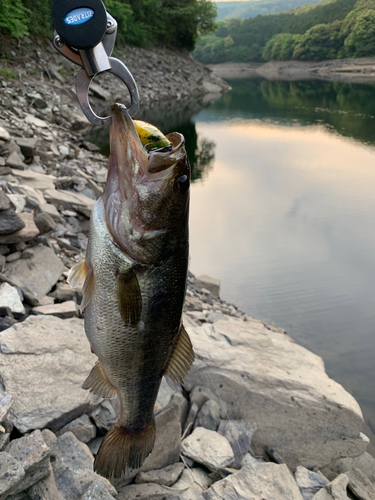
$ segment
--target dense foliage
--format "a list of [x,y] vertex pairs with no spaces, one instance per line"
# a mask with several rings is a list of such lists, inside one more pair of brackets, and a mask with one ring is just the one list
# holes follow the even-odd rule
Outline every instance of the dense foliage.
[[239,19],[230,19],[219,22],[216,32],[203,36],[199,39],[193,54],[200,61],[206,63],[216,63],[228,61],[250,61],[299,59],[300,60],[318,60],[347,57],[358,57],[375,56],[375,0],[325,0],[318,5],[306,5],[287,12],[282,12],[245,20]]
[[[217,20],[220,20],[232,18],[241,18],[246,19],[254,17],[258,15],[263,15],[285,11],[293,9],[301,5],[301,0],[246,0],[244,1],[223,1],[217,2]],[[314,4],[319,3],[320,0],[303,0],[302,4]]]
[[[193,49],[198,35],[207,33],[215,29],[216,8],[215,4],[209,0],[103,0],[108,10],[116,19],[118,23],[118,41],[138,45],[147,46],[155,43],[180,48]],[[52,30],[50,16],[50,10],[51,0],[0,0],[0,30],[18,38],[31,34],[51,35]]]

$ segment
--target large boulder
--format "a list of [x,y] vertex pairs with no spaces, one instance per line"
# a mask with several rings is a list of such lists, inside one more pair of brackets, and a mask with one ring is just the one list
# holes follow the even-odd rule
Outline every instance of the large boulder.
[[88,391],[83,390],[81,386],[95,362],[96,357],[92,353],[84,332],[82,320],[69,321],[50,316],[31,316],[24,321],[0,333],[0,372],[1,382],[8,394],[13,395],[13,404],[9,412],[9,419],[21,433],[48,427],[55,431],[77,417],[90,410],[98,399]]
[[287,335],[269,330],[259,321],[232,320],[223,321],[187,329],[198,355],[186,379],[187,390],[199,384],[213,389],[227,403],[229,419],[239,419],[257,423],[257,428],[252,441],[254,451],[262,455],[268,446],[276,450],[293,470],[299,465],[309,468],[316,466],[323,467],[337,457],[353,457],[364,453],[368,443],[361,435],[363,419],[360,407],[353,397],[344,390],[342,386],[329,378],[325,372],[322,359],[294,342]]
[[46,295],[57,282],[65,268],[62,262],[50,248],[41,244],[33,248],[33,255],[27,259],[20,259],[8,264],[4,273],[13,283],[21,288],[25,288],[34,293],[41,296]]

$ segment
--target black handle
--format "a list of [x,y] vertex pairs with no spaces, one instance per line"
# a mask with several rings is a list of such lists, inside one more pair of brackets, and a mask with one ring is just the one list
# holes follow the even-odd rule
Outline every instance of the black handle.
[[51,14],[54,28],[64,42],[70,47],[78,49],[87,50],[93,48],[101,42],[106,32],[107,26],[107,18],[105,6],[101,0],[54,0],[51,9]]

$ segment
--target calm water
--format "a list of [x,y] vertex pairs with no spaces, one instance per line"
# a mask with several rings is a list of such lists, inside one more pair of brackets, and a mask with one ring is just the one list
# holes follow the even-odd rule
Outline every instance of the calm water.
[[375,444],[375,131],[375,86],[316,82],[277,82],[240,80],[231,82],[233,90],[205,109],[197,112],[196,104],[180,102],[161,109],[144,110],[140,118],[153,122],[167,132],[173,129],[185,134],[195,180],[191,190],[191,271],[196,274],[208,274],[221,279],[221,297],[236,304],[250,315],[285,328],[289,334],[301,344],[323,357],[328,373],[354,395],[361,405],[366,419],[365,432]]

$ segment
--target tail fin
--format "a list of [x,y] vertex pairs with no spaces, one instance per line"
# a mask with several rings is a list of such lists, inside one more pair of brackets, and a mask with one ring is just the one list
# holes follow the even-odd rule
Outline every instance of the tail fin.
[[155,439],[155,421],[153,420],[150,425],[141,430],[131,430],[119,423],[114,426],[106,435],[95,458],[94,467],[95,472],[109,479],[116,478],[120,478],[123,474],[127,475],[134,470],[140,468],[147,456],[151,453]]

